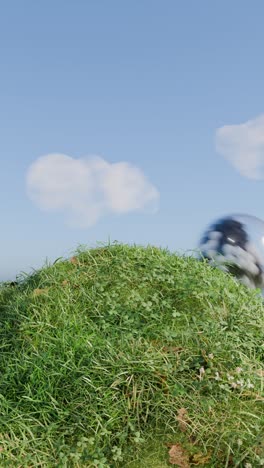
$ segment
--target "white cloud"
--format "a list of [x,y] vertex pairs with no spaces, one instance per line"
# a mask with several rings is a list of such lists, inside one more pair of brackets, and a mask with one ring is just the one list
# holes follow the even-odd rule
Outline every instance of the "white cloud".
[[241,175],[253,179],[264,179],[264,115],[261,115],[256,118],[241,124],[235,125],[226,125],[216,130],[216,148],[218,152],[228,160]]
[[39,158],[29,166],[26,178],[27,192],[31,200],[41,209],[46,211],[61,212],[66,216],[67,224],[73,227],[86,228],[95,224],[101,217],[110,213],[122,214],[137,211],[156,211],[159,198],[159,192],[147,179],[141,170],[127,162],[109,163],[99,156],[76,159],[63,154],[49,154]]

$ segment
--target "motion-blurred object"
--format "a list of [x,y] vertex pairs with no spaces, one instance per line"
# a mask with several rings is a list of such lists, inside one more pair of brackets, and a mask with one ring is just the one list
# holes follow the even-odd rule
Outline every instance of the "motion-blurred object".
[[216,220],[205,231],[199,244],[200,258],[207,258],[210,264],[232,274],[243,284],[251,288],[264,288],[264,222],[256,217],[244,214],[226,216]]

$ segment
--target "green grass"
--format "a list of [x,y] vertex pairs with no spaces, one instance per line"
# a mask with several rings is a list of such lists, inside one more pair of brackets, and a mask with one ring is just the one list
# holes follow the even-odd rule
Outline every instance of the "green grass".
[[[179,444],[189,461],[186,466],[231,467],[255,467],[264,465],[264,305],[255,292],[246,289],[229,276],[189,257],[180,257],[165,250],[113,244],[104,247],[78,252],[72,261],[61,260],[27,277],[20,277],[18,284],[12,287],[3,284],[0,290],[0,467],[96,467],[163,468],[169,466],[169,445]],[[185,414],[180,422],[178,414]]]

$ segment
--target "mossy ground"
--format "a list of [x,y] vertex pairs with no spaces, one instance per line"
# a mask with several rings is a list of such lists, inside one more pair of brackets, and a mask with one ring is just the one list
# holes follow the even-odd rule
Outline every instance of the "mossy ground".
[[179,466],[235,467],[264,465],[264,306],[257,294],[241,286],[233,278],[190,257],[181,257],[158,248],[114,244],[94,249],[81,250],[70,260],[61,260],[28,277],[20,277],[14,288],[3,284],[1,289],[0,338],[0,466],[25,467],[139,467],[162,468],[170,465],[168,451],[177,444],[183,452],[182,460],[177,459]]

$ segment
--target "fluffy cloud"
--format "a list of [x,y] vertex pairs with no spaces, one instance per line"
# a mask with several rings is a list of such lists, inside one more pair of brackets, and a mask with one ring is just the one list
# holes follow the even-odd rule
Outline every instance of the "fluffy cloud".
[[126,162],[110,163],[99,157],[95,157],[76,159],[63,154],[49,154],[39,158],[29,167],[26,178],[27,192],[30,198],[37,206],[43,210],[63,213],[66,217],[67,224],[73,227],[86,228],[95,224],[103,216],[110,213],[122,214],[137,211],[156,211],[159,197],[159,192],[147,179],[140,169]]
[[241,175],[253,179],[264,179],[264,115],[261,115],[254,119],[238,125],[226,125],[216,130],[216,148],[218,152],[228,160]]

